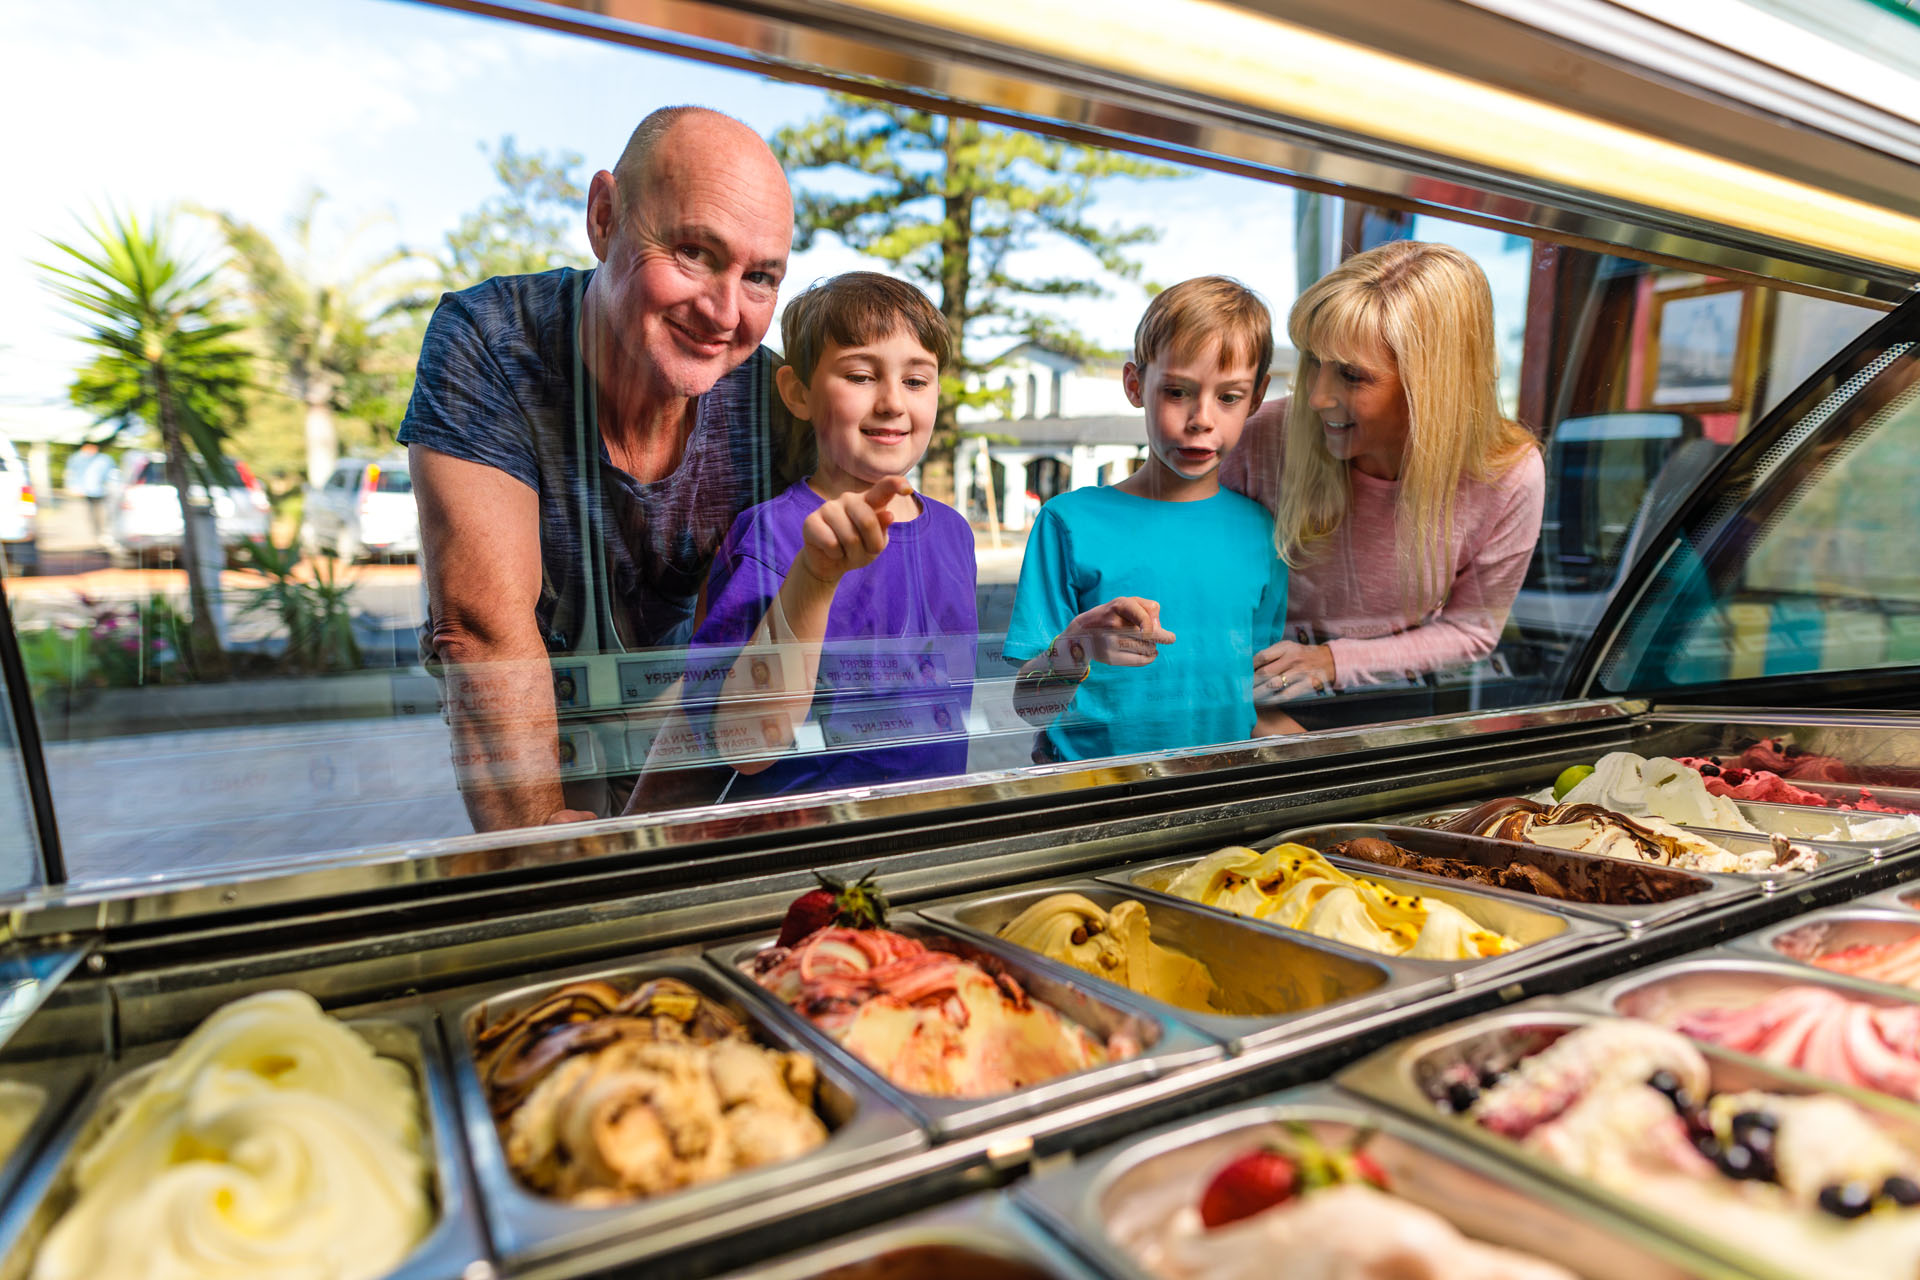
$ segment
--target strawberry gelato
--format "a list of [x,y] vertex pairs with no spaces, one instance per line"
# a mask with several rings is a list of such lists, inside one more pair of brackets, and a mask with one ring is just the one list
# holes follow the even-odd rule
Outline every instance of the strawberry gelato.
[[816,931],[791,947],[770,947],[744,966],[756,981],[895,1084],[913,1092],[944,1097],[976,1098],[995,1096],[1139,1053],[1140,1046],[1121,1034],[1106,1041],[1029,996],[1015,978],[890,930],[831,927]]

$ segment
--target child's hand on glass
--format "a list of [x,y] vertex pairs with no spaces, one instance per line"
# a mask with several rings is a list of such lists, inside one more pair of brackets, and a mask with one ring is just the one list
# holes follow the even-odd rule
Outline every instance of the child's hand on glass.
[[913,492],[905,478],[890,475],[863,492],[848,493],[827,501],[803,523],[800,562],[809,574],[824,583],[835,584],[845,573],[871,565],[889,544],[888,530],[894,518],[888,508],[893,499]]
[[1059,642],[1074,666],[1083,666],[1089,661],[1118,666],[1146,666],[1156,659],[1159,646],[1175,643],[1175,635],[1160,626],[1160,606],[1156,601],[1137,597],[1118,597],[1075,617],[1062,634]]

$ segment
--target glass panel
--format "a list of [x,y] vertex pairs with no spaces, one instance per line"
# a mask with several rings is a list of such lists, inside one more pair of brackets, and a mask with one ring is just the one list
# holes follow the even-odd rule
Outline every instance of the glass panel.
[[1737,475],[1723,504],[1701,515],[1663,553],[1660,571],[1623,628],[1623,641],[1600,675],[1607,689],[1660,689],[1784,675],[1904,666],[1920,660],[1920,592],[1910,562],[1915,492],[1920,484],[1920,373],[1912,356],[1916,317],[1908,317],[1816,387],[1782,424],[1798,451],[1756,460]]
[[[47,176],[0,210],[19,305],[0,317],[0,392],[35,484],[0,491],[0,549],[16,614],[71,870],[82,881],[161,875],[565,820],[956,775],[1554,698],[1563,662],[1676,505],[1772,405],[1876,313],[1110,150],[850,98],[748,72],[435,8],[343,0],[323,8],[114,6],[101,0],[9,14],[21,103],[68,99],[71,83],[165,84],[137,134],[113,101],[17,137],[16,169]],[[1410,237],[1457,274],[1426,334],[1476,333],[1438,373],[1338,326],[1288,330],[1303,282]],[[197,289],[156,301],[176,313],[149,335],[136,309],[88,305],[118,284],[48,239],[86,249],[101,239],[176,263]],[[681,146],[697,179],[739,179],[718,222],[654,199],[646,152]],[[1490,424],[1459,475],[1419,472],[1393,441],[1417,419]],[[681,119],[626,161],[634,84],[737,115]],[[177,338],[168,390],[87,337]],[[1173,318],[1130,376],[1137,327],[1154,296]],[[1338,518],[1288,505],[1289,487],[1350,494]],[[1265,312],[1231,290],[1158,290],[1221,273],[1263,294]],[[1264,409],[1245,430],[1263,340],[1275,338]],[[839,303],[807,286],[857,270],[878,272]],[[1275,557],[1272,508],[1296,518],[1290,570]],[[166,456],[220,483],[174,491]],[[100,216],[71,207],[112,173]]]

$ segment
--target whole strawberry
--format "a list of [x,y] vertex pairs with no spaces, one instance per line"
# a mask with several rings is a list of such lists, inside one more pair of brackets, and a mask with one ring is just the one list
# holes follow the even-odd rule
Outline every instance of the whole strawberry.
[[871,929],[884,927],[888,906],[884,891],[872,881],[871,871],[850,885],[816,872],[820,887],[807,891],[789,905],[777,942],[777,946],[790,947],[818,930],[834,925],[858,929]]
[[1345,1148],[1334,1148],[1319,1140],[1307,1126],[1296,1122],[1288,1124],[1289,1145],[1274,1144],[1239,1156],[1220,1169],[1204,1189],[1198,1210],[1208,1230],[1231,1223],[1324,1188],[1352,1183],[1364,1183],[1386,1191],[1389,1179],[1381,1165],[1363,1149],[1373,1136],[1370,1130],[1358,1133]]
[[1299,1168],[1291,1157],[1274,1148],[1265,1148],[1236,1157],[1217,1172],[1204,1190],[1200,1204],[1200,1215],[1205,1226],[1211,1229],[1248,1217],[1285,1202],[1295,1194],[1299,1186]]

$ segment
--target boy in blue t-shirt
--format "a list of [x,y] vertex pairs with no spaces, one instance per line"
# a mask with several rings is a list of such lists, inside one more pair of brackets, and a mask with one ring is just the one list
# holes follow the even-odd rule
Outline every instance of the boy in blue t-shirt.
[[1146,411],[1149,457],[1142,467],[1116,485],[1067,491],[1045,504],[1029,538],[1003,653],[1020,667],[1014,690],[1015,709],[1042,732],[1036,760],[1075,760],[1224,742],[1277,731],[1285,718],[1255,707],[1254,653],[1283,638],[1288,569],[1275,550],[1272,520],[1257,502],[1220,487],[1219,467],[1264,396],[1273,348],[1271,316],[1259,298],[1234,280],[1205,276],[1179,284],[1155,296],[1137,328],[1133,356],[1123,373],[1128,400]]
[[[976,576],[972,528],[956,510],[914,492],[904,477],[927,451],[938,403],[940,373],[951,351],[946,319],[912,284],[873,272],[848,272],[816,285],[789,301],[781,319],[785,362],[776,374],[776,388],[793,416],[811,427],[818,457],[811,475],[738,517],[715,557],[693,649],[726,654],[725,679],[690,689],[689,710],[697,724],[706,719],[715,750],[734,772],[727,799],[952,775],[966,771],[966,725],[977,640]],[[815,719],[825,751],[793,752],[797,726]]]

